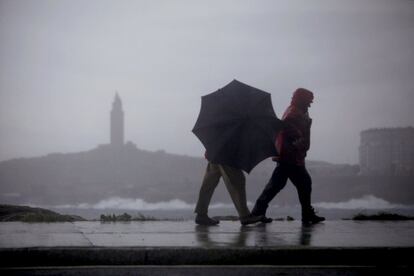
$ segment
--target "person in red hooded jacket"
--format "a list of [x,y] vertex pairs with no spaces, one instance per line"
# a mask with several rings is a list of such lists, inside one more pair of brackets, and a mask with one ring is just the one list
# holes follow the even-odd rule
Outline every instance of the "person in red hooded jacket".
[[264,215],[263,222],[272,222],[270,218],[264,217],[270,201],[284,188],[289,178],[297,190],[302,209],[302,223],[317,223],[326,219],[316,215],[311,203],[312,180],[305,166],[305,158],[310,146],[310,131],[312,120],[309,116],[308,109],[313,101],[313,92],[303,88],[298,88],[293,94],[292,100],[290,105],[286,110],[282,118],[284,125],[283,129],[276,138],[275,145],[279,155],[272,159],[278,163],[272,174],[271,178],[256,202],[251,215]]

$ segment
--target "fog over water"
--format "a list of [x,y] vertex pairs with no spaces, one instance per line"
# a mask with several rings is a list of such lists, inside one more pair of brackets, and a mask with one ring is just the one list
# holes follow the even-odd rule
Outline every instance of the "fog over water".
[[[135,210],[140,211],[169,210],[194,210],[195,204],[189,203],[179,199],[173,199],[168,201],[152,202],[148,202],[142,199],[138,199],[115,197],[104,199],[94,204],[86,203],[71,205],[70,204],[53,206],[53,208],[64,209],[92,209],[103,210],[107,209],[118,210]],[[414,205],[395,204],[374,196],[372,195],[366,195],[359,198],[352,198],[346,201],[340,202],[319,202],[314,205],[324,209],[342,209],[349,210],[362,209],[366,210],[391,209],[409,209],[414,210]],[[227,203],[214,203],[209,206],[210,209],[219,209],[228,208],[233,209],[235,205]],[[247,201],[248,206],[253,206],[253,202]],[[278,207],[278,205],[273,204],[272,207]]]
[[109,112],[116,89],[120,93],[125,113],[126,140],[131,140],[140,148],[148,150],[164,149],[168,152],[196,156],[203,155],[203,147],[191,132],[200,108],[200,97],[225,85],[234,78],[271,93],[276,113],[280,117],[289,103],[292,91],[299,87],[305,87],[315,92],[315,99],[309,115],[313,118],[312,141],[309,159],[343,163],[358,163],[359,131],[375,127],[393,127],[414,125],[414,1],[406,0],[387,1],[383,0],[247,1],[47,1],[0,0],[0,161],[12,158],[44,155],[53,152],[74,152],[87,150],[109,141]]
[[[88,219],[98,219],[101,214],[121,214],[125,212],[135,217],[143,215],[149,217],[154,217],[160,219],[193,219],[195,204],[176,199],[166,201],[154,202],[150,202],[140,199],[113,197],[94,203],[73,204],[50,206],[38,206],[48,208],[61,213],[65,213],[76,214]],[[367,195],[356,198],[352,198],[348,200],[339,202],[317,202],[313,205],[329,220],[339,220],[345,218],[350,218],[359,213],[368,214],[376,214],[380,212],[396,213],[408,216],[414,216],[414,205],[392,203],[372,195]],[[286,218],[286,216],[290,216],[296,219],[300,218],[300,205],[279,205],[275,203],[269,206],[268,215],[274,218]],[[220,216],[227,215],[238,216],[233,204],[216,202],[209,205],[209,214],[213,216],[217,215]],[[252,209],[253,203],[248,201],[248,207]]]

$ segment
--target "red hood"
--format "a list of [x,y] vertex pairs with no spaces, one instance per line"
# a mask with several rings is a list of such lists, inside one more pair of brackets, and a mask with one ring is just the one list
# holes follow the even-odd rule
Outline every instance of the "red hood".
[[313,93],[310,91],[306,89],[302,88],[298,88],[293,94],[291,105],[293,105],[297,107],[307,107],[309,103],[312,103],[313,101]]

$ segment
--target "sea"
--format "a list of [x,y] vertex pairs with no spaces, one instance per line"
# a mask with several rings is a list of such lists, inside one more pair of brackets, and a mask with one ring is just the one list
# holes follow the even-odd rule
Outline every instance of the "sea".
[[[194,219],[194,203],[188,203],[179,199],[173,199],[168,201],[152,202],[148,202],[142,199],[113,197],[94,203],[82,203],[47,206],[35,206],[50,209],[62,214],[67,214],[78,215],[89,220],[98,220],[101,215],[119,215],[126,213],[134,217],[142,217],[164,220],[189,220]],[[364,214],[368,215],[377,214],[383,212],[397,214],[414,217],[414,205],[400,204],[392,203],[372,195],[366,195],[359,198],[355,198],[340,202],[316,202],[312,204],[319,215],[326,217],[327,220],[336,220],[349,219],[358,214]],[[281,206],[274,204],[269,206],[266,215],[276,219],[301,219],[301,210],[300,205],[289,205]],[[209,215],[213,217],[216,216],[237,216],[236,209],[232,203],[211,202],[209,209]],[[254,206],[249,200],[248,205],[250,209]]]

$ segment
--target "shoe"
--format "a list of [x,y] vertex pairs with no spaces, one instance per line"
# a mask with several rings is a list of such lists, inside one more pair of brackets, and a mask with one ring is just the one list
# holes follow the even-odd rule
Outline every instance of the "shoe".
[[263,218],[261,220],[262,223],[270,223],[274,220],[273,219],[269,217],[263,216]]
[[261,220],[262,223],[270,223],[274,220],[272,218],[266,217],[265,213],[261,213],[257,212],[255,208],[254,208],[251,213],[251,216],[262,216],[263,218]]
[[195,223],[199,225],[203,225],[210,226],[219,224],[219,221],[211,218],[206,215],[197,215],[195,219]]
[[302,223],[305,224],[315,224],[321,222],[325,220],[325,217],[317,216],[313,208],[311,206],[309,209],[305,210],[302,211]]
[[242,225],[246,225],[256,223],[261,221],[264,217],[263,215],[255,216],[250,214],[250,215],[240,218],[240,221]]

